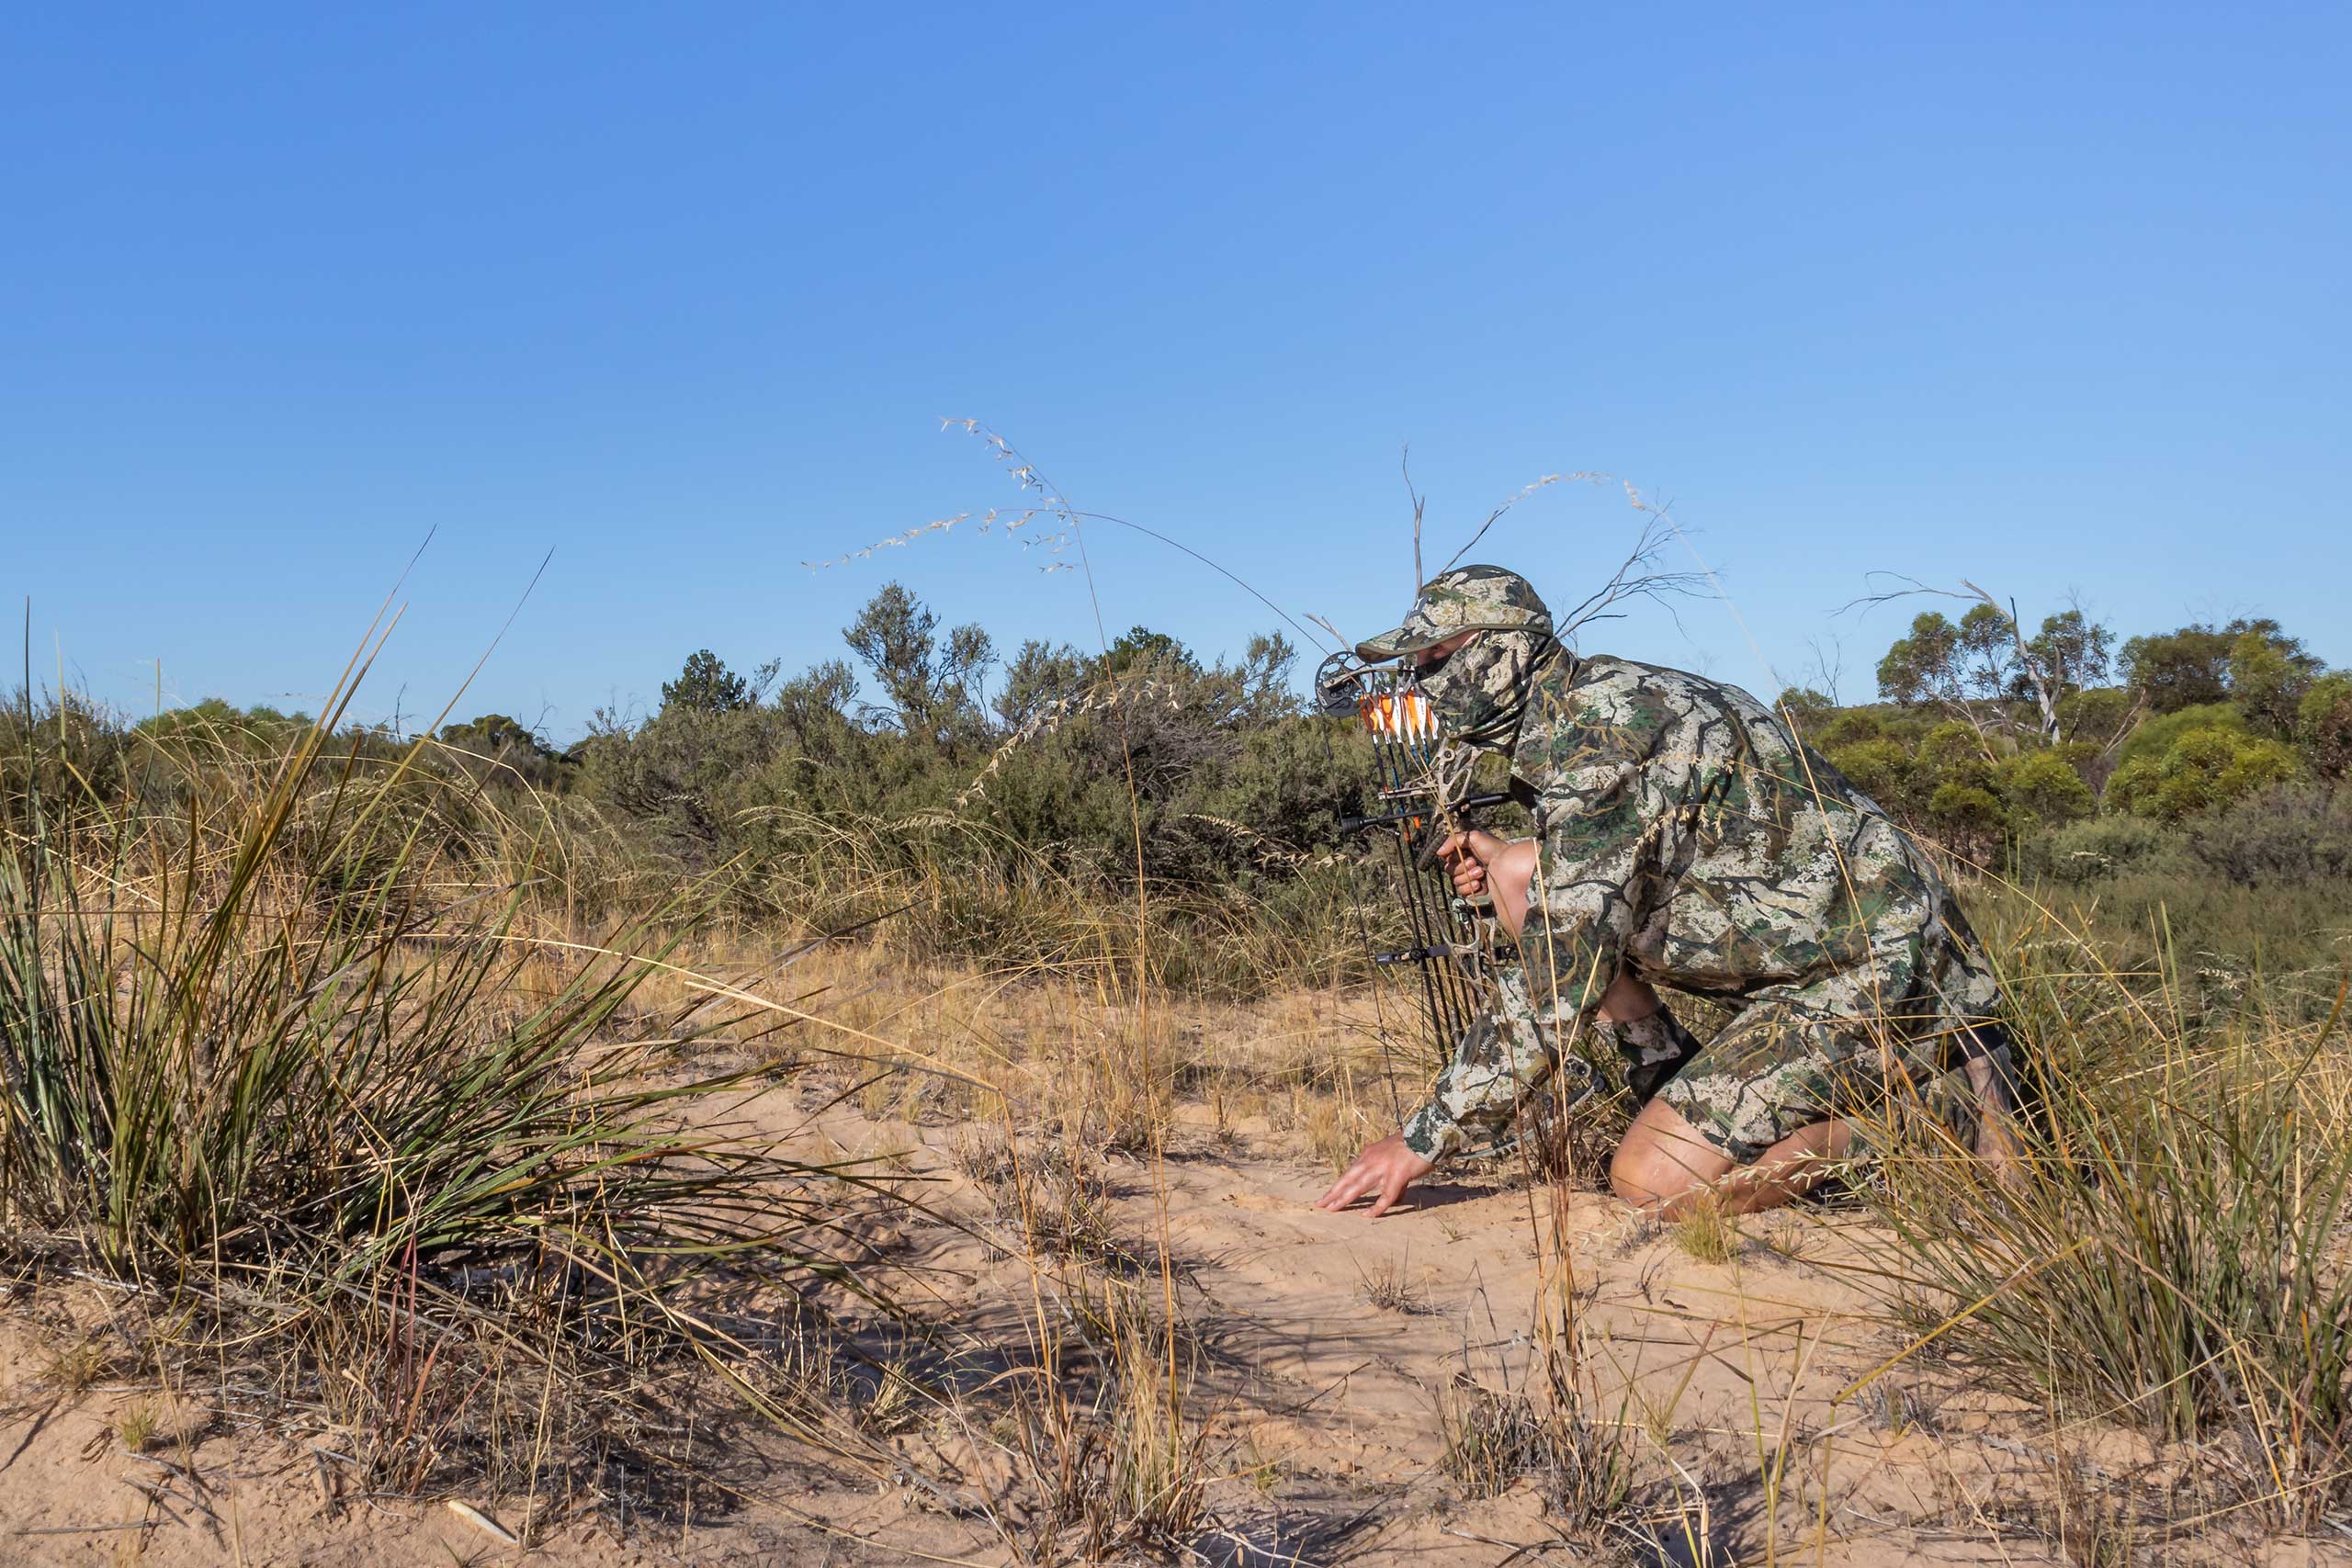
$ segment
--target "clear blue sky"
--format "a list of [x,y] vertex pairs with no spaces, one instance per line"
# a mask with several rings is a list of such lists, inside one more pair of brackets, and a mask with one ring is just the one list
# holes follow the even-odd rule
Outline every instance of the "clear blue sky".
[[[936,517],[1012,502],[1012,486],[940,416],[977,416],[1007,434],[1080,503],[1174,533],[1296,610],[1366,633],[1394,622],[1412,582],[1398,446],[1408,439],[1442,558],[1492,502],[1544,471],[1600,468],[1674,502],[1733,601],[1635,616],[1592,641],[1765,688],[1804,672],[1811,638],[1842,638],[1849,699],[1910,609],[1832,620],[1871,567],[2013,592],[2033,617],[2075,589],[2123,634],[2250,610],[2277,615],[2333,662],[2350,661],[2352,438],[2352,13],[2340,6],[410,6],[17,7],[0,48],[0,592],[31,600],[35,673],[143,709],[160,657],[168,700],[301,701],[323,689],[425,531],[437,530],[365,712],[431,715],[464,677],[549,548],[554,560],[458,715],[503,709],[568,738],[600,703],[649,704],[688,651],[706,645],[737,666],[831,657],[857,604],[895,573],[955,623],[1092,643],[1084,581],[965,530],[818,575],[799,566]],[[1271,615],[1182,557],[1111,530],[1091,538],[1103,615],[1232,651]],[[1635,525],[1619,492],[1555,489],[1515,513],[1481,550],[1572,601]]]

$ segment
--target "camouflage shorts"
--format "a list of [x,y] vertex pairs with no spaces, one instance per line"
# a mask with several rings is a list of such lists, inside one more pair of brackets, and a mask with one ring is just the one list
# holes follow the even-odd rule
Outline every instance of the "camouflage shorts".
[[1761,992],[1713,1040],[1696,1050],[1658,1090],[1657,1097],[1683,1115],[1706,1140],[1740,1165],[1751,1164],[1781,1139],[1835,1116],[1853,1117],[1865,1143],[1882,1142],[1874,1132],[1923,1115],[1970,1147],[1985,1107],[1965,1070],[1972,1057],[1987,1061],[1998,1093],[2014,1098],[2011,1052],[2005,1033],[1981,1013],[1958,1018],[1946,1011],[1890,1010],[1892,1017],[1861,1017],[1828,1010],[1804,987]]

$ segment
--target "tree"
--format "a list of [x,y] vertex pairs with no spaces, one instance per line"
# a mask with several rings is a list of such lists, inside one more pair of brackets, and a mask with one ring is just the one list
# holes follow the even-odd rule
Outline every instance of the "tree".
[[757,699],[751,682],[731,671],[712,652],[704,649],[688,657],[677,680],[662,685],[662,709],[722,714],[752,705]]
[[1908,706],[1932,703],[1960,704],[1966,698],[1960,671],[1962,654],[1958,628],[1940,612],[1927,611],[1915,617],[1909,635],[1894,642],[1877,667],[1878,688],[1882,698]]
[[478,716],[468,723],[445,725],[436,738],[445,747],[481,760],[508,774],[537,787],[559,783],[563,771],[563,756],[541,741],[537,735],[509,716],[493,714]]
[[1236,671],[1241,686],[1240,706],[1248,721],[1261,725],[1297,716],[1302,710],[1296,695],[1290,688],[1289,678],[1299,653],[1279,629],[1269,633],[1254,635],[1245,647],[1243,660]]
[[803,755],[830,756],[838,752],[840,740],[848,726],[847,708],[857,688],[854,675],[843,660],[835,660],[820,662],[778,688],[774,703]]
[[2069,694],[2098,684],[2109,677],[2111,665],[2112,635],[2107,627],[2089,621],[2078,606],[2044,618],[2038,635],[2028,644],[2031,659],[2042,668],[2061,694]]
[[2262,623],[2270,631],[2250,628],[2240,633],[2231,643],[2228,664],[2232,698],[2259,730],[2277,739],[2290,737],[2296,731],[2299,705],[2319,671],[2319,660],[2303,651],[2300,641],[2276,633],[2275,623]]
[[[2207,623],[2194,623],[2171,632],[2134,637],[2123,646],[2120,669],[2126,683],[2160,715],[2239,696],[2234,677],[2240,665],[2255,680],[2255,700],[2265,701],[2276,694],[2264,684],[2277,668],[2269,655],[2284,664],[2290,680],[2306,682],[2320,671],[2322,662],[2304,649],[2300,639],[2286,636],[2276,619],[2239,617],[2218,628]],[[2241,640],[2252,638],[2241,654]]]
[[1893,645],[1877,668],[1881,696],[1909,706],[1930,703],[1948,707],[1983,735],[1989,724],[2017,728],[2003,701],[2031,701],[2037,712],[2039,732],[2045,742],[2055,743],[2064,732],[2061,709],[2064,697],[2107,672],[2111,635],[2076,607],[2044,618],[2037,637],[2027,640],[2012,609],[2004,609],[1991,595],[1969,583],[1978,599],[1955,625],[1939,613],[1925,612],[1915,619],[1910,635]]
[[2340,780],[2352,773],[2352,673],[2337,672],[2316,679],[2304,693],[2298,705],[2298,739],[2315,771],[2324,779]]
[[2227,668],[2229,639],[2207,626],[2191,625],[2169,633],[2136,637],[2127,641],[2122,651],[2121,667],[2126,684],[2159,714],[2222,702],[2228,696]]
[[1092,661],[1071,644],[1052,645],[1035,638],[1026,640],[1006,666],[1002,686],[991,705],[1007,729],[1017,729],[1054,707],[1073,702],[1086,688]]
[[1958,644],[1964,657],[1958,673],[1970,696],[1987,702],[2016,691],[2023,673],[2019,658],[2011,649],[2022,652],[2013,618],[1988,601],[1970,606],[1958,624]]
[[870,671],[889,703],[888,707],[867,706],[868,721],[942,748],[984,728],[978,689],[987,668],[995,661],[994,647],[987,633],[975,623],[950,628],[944,647],[936,635],[937,615],[900,584],[893,581],[880,590],[842,634],[847,644]]
[[1201,669],[1198,660],[1179,638],[1137,624],[1113,642],[1101,660],[1103,674],[1114,677],[1135,671],[1197,673]]

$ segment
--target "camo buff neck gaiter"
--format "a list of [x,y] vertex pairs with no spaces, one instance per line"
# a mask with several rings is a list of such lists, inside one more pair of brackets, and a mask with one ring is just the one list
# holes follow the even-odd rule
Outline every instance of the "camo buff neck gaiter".
[[1533,672],[1540,660],[1557,645],[1551,636],[1521,629],[1487,629],[1469,644],[1416,677],[1418,686],[1432,705],[1448,739],[1484,748],[1506,747],[1514,738],[1525,710]]

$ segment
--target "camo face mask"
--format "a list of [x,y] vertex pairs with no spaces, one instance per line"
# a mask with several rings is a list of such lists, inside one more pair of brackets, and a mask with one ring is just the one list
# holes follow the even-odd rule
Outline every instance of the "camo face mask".
[[1555,645],[1549,635],[1523,629],[1488,629],[1442,660],[1423,669],[1416,675],[1417,685],[1430,702],[1449,739],[1482,748],[1502,748],[1514,739],[1526,707],[1530,682],[1537,662]]

